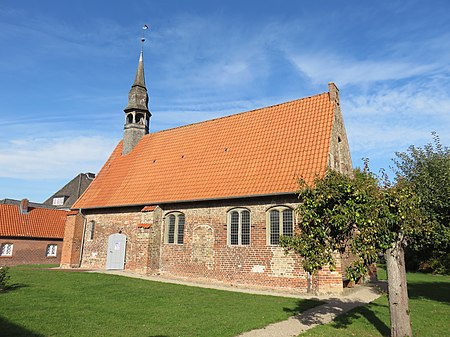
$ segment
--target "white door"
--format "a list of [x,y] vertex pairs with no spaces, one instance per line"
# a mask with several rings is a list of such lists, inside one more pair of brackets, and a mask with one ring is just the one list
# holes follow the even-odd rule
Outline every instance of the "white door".
[[109,236],[108,241],[108,247],[106,265],[106,269],[124,269],[125,258],[126,240],[126,235],[117,233]]

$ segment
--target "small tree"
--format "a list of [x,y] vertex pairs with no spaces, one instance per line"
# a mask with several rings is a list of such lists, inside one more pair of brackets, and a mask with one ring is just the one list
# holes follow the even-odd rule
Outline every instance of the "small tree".
[[397,152],[395,161],[397,178],[401,180],[406,180],[412,184],[421,201],[421,205],[427,218],[427,227],[429,230],[426,236],[421,237],[420,244],[413,246],[414,250],[410,250],[410,255],[414,256],[420,262],[431,267],[433,272],[450,273],[450,227],[450,148],[442,145],[439,138],[436,133],[433,133],[434,143],[429,143],[422,147],[410,146],[406,152]]
[[8,273],[9,268],[5,266],[0,266],[0,291],[2,291],[6,290],[8,286],[8,282],[10,277]]
[[281,241],[282,246],[298,253],[303,257],[303,265],[306,271],[314,273],[326,264],[332,269],[335,267],[334,252],[343,254],[348,251],[356,256],[356,260],[347,268],[347,274],[351,279],[367,274],[369,266],[377,261],[378,253],[382,252],[386,255],[388,274],[389,298],[391,317],[391,336],[411,336],[411,329],[408,304],[404,258],[404,248],[408,243],[413,232],[420,231],[420,215],[417,210],[418,200],[407,184],[402,181],[393,186],[386,182],[381,186],[378,178],[370,172],[367,168],[363,171],[355,170],[353,178],[331,170],[322,178],[315,180],[313,187],[302,182],[299,197],[301,202],[297,210],[301,217],[299,234],[293,237],[284,237]]

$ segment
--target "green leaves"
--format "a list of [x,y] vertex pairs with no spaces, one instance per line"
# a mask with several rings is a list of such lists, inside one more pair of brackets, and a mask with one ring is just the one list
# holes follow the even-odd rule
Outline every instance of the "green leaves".
[[[397,158],[393,161],[396,165],[397,181],[404,181],[413,186],[414,191],[420,199],[420,205],[425,215],[421,228],[412,231],[411,240],[413,244],[412,249],[417,250],[416,259],[420,262],[424,263],[428,259],[447,261],[446,257],[450,254],[450,148],[442,145],[439,138],[436,133],[433,133],[433,142],[421,147],[410,146],[406,152],[396,152]],[[450,263],[447,263],[447,272],[450,272]],[[401,214],[406,217],[409,214]],[[410,210],[404,210],[409,213]]]
[[335,171],[328,171],[322,179],[317,178],[313,186],[309,186],[302,182],[299,194],[300,203],[297,209],[301,220],[299,224],[300,234],[294,237],[282,238],[281,245],[287,249],[299,253],[303,258],[303,266],[306,271],[314,272],[326,265],[333,269],[335,265],[334,253],[338,252],[342,254],[349,253],[356,256],[356,260],[349,266],[348,274],[353,279],[366,274],[367,266],[377,261],[378,253],[386,251],[400,237],[406,245],[410,240],[409,233],[417,232],[421,220],[418,204],[418,199],[408,184],[401,182],[392,187],[389,185],[381,186],[378,178],[366,168],[362,171],[358,169],[354,171],[354,177],[350,177]]

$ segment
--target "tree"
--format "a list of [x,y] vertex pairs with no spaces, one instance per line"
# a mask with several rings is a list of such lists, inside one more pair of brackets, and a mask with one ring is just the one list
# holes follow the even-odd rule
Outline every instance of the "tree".
[[401,180],[393,187],[386,180],[380,184],[380,179],[371,173],[367,167],[363,170],[355,170],[353,178],[335,171],[328,171],[323,178],[317,178],[312,187],[303,182],[299,193],[300,203],[297,209],[301,219],[299,233],[293,237],[282,237],[281,244],[284,248],[299,253],[303,258],[304,270],[314,273],[327,264],[331,269],[335,268],[335,252],[343,254],[349,252],[357,258],[347,269],[347,276],[353,279],[367,274],[369,266],[377,261],[378,253],[382,252],[386,255],[388,274],[389,298],[391,317],[391,336],[411,336],[411,330],[404,259],[404,249],[415,232],[421,231],[421,216],[418,210],[418,199],[405,181]]
[[397,179],[401,179],[406,180],[412,184],[421,201],[421,205],[427,217],[427,228],[429,228],[428,235],[421,238],[421,244],[413,246],[409,249],[409,254],[423,266],[428,266],[433,272],[450,273],[450,159],[450,148],[442,146],[439,138],[436,133],[433,133],[433,143],[429,143],[423,147],[410,146],[406,152],[397,152],[394,161],[396,168]]

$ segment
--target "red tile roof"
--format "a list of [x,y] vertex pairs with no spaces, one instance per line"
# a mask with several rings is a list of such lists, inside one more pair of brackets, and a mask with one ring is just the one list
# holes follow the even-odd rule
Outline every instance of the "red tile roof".
[[141,223],[137,225],[138,228],[142,228],[147,229],[151,228],[152,224],[146,223]]
[[0,236],[24,237],[43,238],[64,238],[64,229],[67,211],[42,208],[36,208],[30,207],[28,213],[24,214],[20,214],[18,205],[0,204]]
[[121,156],[122,142],[120,142],[93,182],[72,208],[89,208],[131,205],[148,205],[171,202],[202,200],[297,192],[298,186],[298,178],[302,177],[311,183],[315,175],[324,173],[327,167],[335,103],[331,101],[328,92],[318,95],[256,110],[149,134],[143,137],[136,147],[127,155]]
[[150,206],[146,206],[140,211],[143,212],[151,212],[155,210],[157,206],[156,205],[152,205]]

